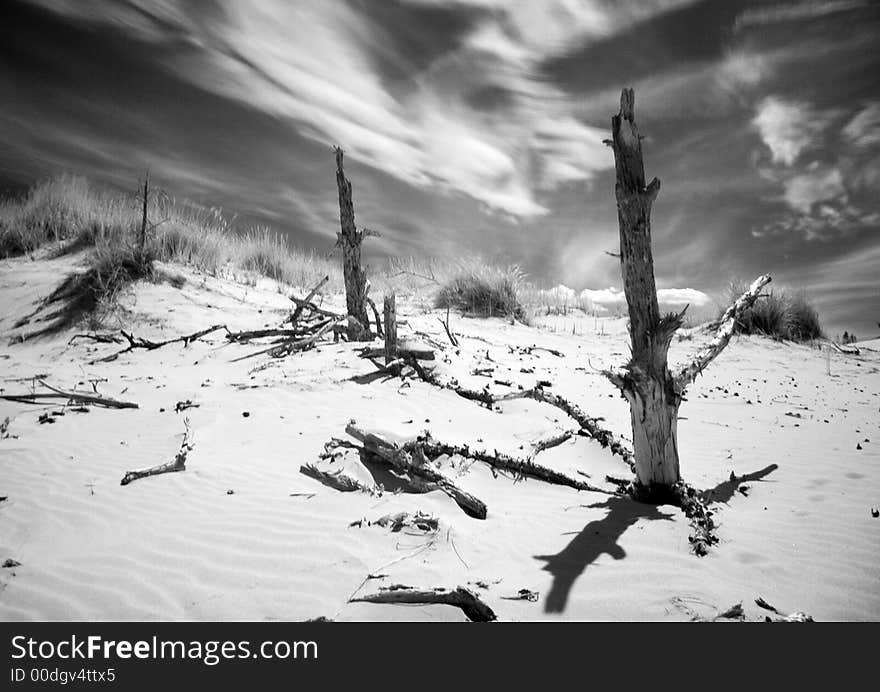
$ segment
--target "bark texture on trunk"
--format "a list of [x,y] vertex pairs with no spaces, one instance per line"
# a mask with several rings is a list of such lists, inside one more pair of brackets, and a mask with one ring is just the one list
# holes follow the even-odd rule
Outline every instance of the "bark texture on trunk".
[[385,362],[388,364],[397,357],[397,334],[396,311],[396,300],[395,293],[384,295],[384,317],[385,329],[384,333],[385,337]]
[[656,178],[646,185],[641,140],[634,118],[634,91],[625,88],[621,94],[620,113],[612,118],[612,141],[616,170],[616,192],[620,237],[620,262],[630,321],[632,356],[625,373],[615,381],[630,404],[637,481],[649,491],[672,486],[680,480],[680,475],[676,436],[676,420],[681,399],[667,366],[667,352],[674,333],[681,324],[683,313],[660,316],[654,274],[651,241],[651,209],[660,188],[660,181]]
[[612,118],[612,142],[616,171],[616,192],[620,237],[620,262],[630,321],[632,358],[623,370],[605,373],[629,402],[632,422],[635,471],[641,492],[648,497],[668,496],[673,486],[680,481],[680,466],[677,442],[677,416],[685,389],[728,343],[740,313],[754,304],[762,288],[771,280],[769,275],[758,277],[749,288],[722,316],[714,339],[675,375],[670,372],[667,361],[668,350],[673,336],[682,323],[685,310],[660,316],[654,274],[651,241],[651,210],[660,188],[660,181],[656,178],[646,185],[640,134],[634,120],[634,91],[625,88],[621,93],[620,112]]
[[347,307],[348,314],[356,319],[359,324],[350,322],[348,329],[349,340],[360,340],[365,338],[363,325],[369,324],[366,306],[366,275],[361,265],[361,244],[365,234],[356,229],[352,197],[352,187],[343,170],[343,150],[336,146],[335,153],[337,170],[336,175],[339,199],[341,231],[337,238],[337,243],[343,250],[343,267]]

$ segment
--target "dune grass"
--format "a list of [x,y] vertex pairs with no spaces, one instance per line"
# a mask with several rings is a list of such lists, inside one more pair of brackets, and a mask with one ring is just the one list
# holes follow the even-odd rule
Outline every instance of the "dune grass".
[[52,257],[85,251],[85,271],[67,278],[48,301],[66,301],[70,316],[99,313],[113,303],[122,289],[138,279],[155,279],[154,261],[171,262],[189,265],[214,276],[229,275],[237,279],[262,276],[293,287],[310,287],[329,274],[328,290],[341,290],[342,282],[340,268],[329,259],[291,247],[279,236],[262,228],[238,234],[227,217],[217,208],[208,209],[186,202],[178,202],[161,193],[150,193],[148,200],[148,233],[143,249],[139,241],[142,218],[142,198],[97,187],[80,176],[62,175],[35,185],[21,198],[0,200],[0,258],[34,253],[45,247]]
[[[804,290],[794,292],[784,289],[769,290],[766,296],[761,297],[752,307],[742,313],[736,322],[735,332],[741,334],[754,334],[768,336],[773,338],[801,342],[821,338],[823,335],[817,310],[809,301]],[[745,282],[733,281],[728,290],[728,302],[733,302],[747,289]]]
[[434,306],[438,308],[455,308],[471,316],[490,317],[494,316],[515,318],[523,321],[527,321],[527,312],[520,295],[526,283],[526,276],[518,265],[511,265],[505,268],[494,267],[478,259],[464,263],[460,263],[451,276],[442,283],[435,297]]

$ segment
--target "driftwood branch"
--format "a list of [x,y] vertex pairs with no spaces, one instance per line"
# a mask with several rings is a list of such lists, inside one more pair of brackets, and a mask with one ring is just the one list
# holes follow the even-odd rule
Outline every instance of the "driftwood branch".
[[124,486],[138,479],[160,474],[167,473],[184,471],[187,456],[194,446],[188,419],[185,419],[185,433],[179,449],[173,461],[147,468],[127,471],[121,480],[120,484]]
[[498,396],[494,395],[486,389],[482,390],[475,390],[462,387],[456,383],[444,383],[434,372],[422,367],[414,358],[408,358],[407,363],[412,366],[422,380],[437,387],[451,390],[463,398],[481,403],[491,408],[499,403],[515,399],[528,398],[556,407],[574,419],[579,425],[583,434],[595,440],[614,454],[620,456],[630,469],[634,469],[634,461],[633,452],[611,431],[602,427],[599,423],[599,419],[590,416],[574,403],[541,387],[520,391]]
[[136,336],[124,330],[120,330],[123,337],[129,342],[129,346],[123,350],[106,357],[99,359],[93,362],[110,362],[116,360],[119,356],[137,349],[155,350],[174,343],[182,343],[186,346],[193,342],[219,330],[224,330],[229,331],[225,325],[218,324],[193,333],[158,342]]
[[290,323],[295,327],[305,307],[311,305],[311,301],[324,284],[329,281],[329,275],[325,275],[301,302],[295,301],[296,307],[289,319]]
[[473,449],[466,445],[451,445],[434,440],[428,432],[413,441],[403,445],[403,449],[415,456],[419,453],[425,458],[436,457],[443,455],[458,455],[485,463],[495,469],[513,473],[516,478],[530,477],[553,484],[566,486],[574,489],[612,494],[607,490],[596,487],[560,472],[533,462],[533,455],[526,459],[521,459],[496,451],[490,452],[486,450]]
[[484,622],[495,621],[497,617],[493,610],[471,590],[460,586],[452,590],[441,588],[424,590],[402,585],[393,585],[374,593],[351,598],[349,602],[360,602],[386,604],[415,604],[426,605],[435,604],[450,605],[461,609],[468,619],[475,622]]
[[345,428],[347,433],[362,443],[365,449],[394,469],[425,480],[434,484],[448,495],[470,516],[480,519],[485,519],[487,515],[487,508],[484,502],[460,488],[438,470],[428,465],[428,460],[423,456],[415,455],[380,435],[365,431],[352,422]]
[[21,403],[40,403],[40,399],[66,399],[72,403],[90,404],[115,409],[139,409],[138,403],[117,400],[107,397],[79,392],[62,390],[51,386],[40,379],[40,384],[50,390],[50,392],[36,392],[8,395],[0,395],[0,398]]
[[754,304],[764,286],[771,281],[771,276],[766,274],[757,278],[745,293],[729,306],[722,316],[715,335],[711,342],[695,356],[689,364],[681,369],[674,377],[674,383],[678,392],[682,392],[689,386],[711,361],[715,359],[728,344],[734,332],[738,318],[743,312]]
[[334,471],[323,470],[314,464],[309,463],[300,466],[300,472],[319,481],[323,484],[342,492],[347,492],[360,491],[370,495],[376,495],[380,493],[376,487],[371,487],[348,475],[341,469]]
[[234,359],[232,362],[237,362],[258,356],[266,353],[275,358],[281,358],[295,352],[306,350],[314,345],[322,336],[336,327],[345,323],[351,318],[347,317],[342,317],[335,320],[326,321],[323,326],[310,336],[303,338],[296,338],[287,340],[277,345]]

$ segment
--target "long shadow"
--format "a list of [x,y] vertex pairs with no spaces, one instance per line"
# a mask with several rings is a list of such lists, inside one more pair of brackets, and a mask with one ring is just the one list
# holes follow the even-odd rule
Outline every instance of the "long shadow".
[[778,468],[778,464],[771,464],[764,468],[755,472],[741,476],[733,476],[728,480],[720,483],[713,488],[705,490],[700,493],[700,498],[705,504],[718,503],[728,503],[740,486],[747,482],[760,481]]
[[542,568],[553,575],[553,583],[545,601],[545,613],[560,613],[564,611],[572,586],[590,564],[606,553],[617,561],[627,556],[619,541],[625,531],[642,519],[653,520],[672,520],[674,515],[660,512],[656,505],[637,502],[626,496],[614,496],[603,502],[586,505],[590,508],[607,508],[608,512],[604,518],[588,523],[583,529],[562,551],[555,555],[533,556],[548,563]]

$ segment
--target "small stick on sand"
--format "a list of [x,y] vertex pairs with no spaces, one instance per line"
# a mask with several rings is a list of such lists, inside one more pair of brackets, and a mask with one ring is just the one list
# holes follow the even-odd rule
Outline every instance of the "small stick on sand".
[[124,486],[135,480],[146,477],[166,473],[185,471],[185,464],[188,453],[193,449],[194,445],[189,425],[189,419],[184,419],[185,431],[184,436],[179,449],[173,461],[143,469],[133,470],[126,472],[121,481],[120,484]]

